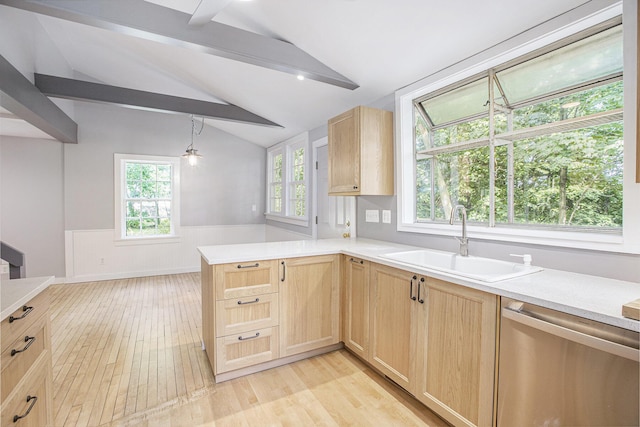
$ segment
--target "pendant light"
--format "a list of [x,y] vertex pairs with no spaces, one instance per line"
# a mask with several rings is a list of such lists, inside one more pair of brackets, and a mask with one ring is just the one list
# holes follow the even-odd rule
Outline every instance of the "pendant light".
[[194,147],[194,136],[199,136],[202,132],[204,125],[204,117],[203,117],[198,131],[196,127],[195,119],[193,115],[191,115],[191,143],[187,148],[185,154],[182,155],[182,157],[187,159],[190,166],[196,166],[199,158],[202,158],[202,156],[198,154],[196,149]]

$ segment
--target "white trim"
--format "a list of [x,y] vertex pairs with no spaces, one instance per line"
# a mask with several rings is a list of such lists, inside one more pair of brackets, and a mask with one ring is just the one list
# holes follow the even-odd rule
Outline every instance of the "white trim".
[[[181,187],[180,180],[181,175],[180,170],[181,157],[176,157],[160,156],[129,154],[114,153],[114,241],[122,245],[165,243],[180,242],[180,191]],[[161,163],[171,165],[172,176],[171,223],[171,234],[167,235],[136,237],[125,237],[124,230],[122,197],[125,185],[123,164],[127,161],[133,161],[145,163]]]
[[283,216],[273,214],[265,213],[265,218],[268,220],[276,221],[284,223],[296,225],[301,226],[308,226],[308,218],[298,219],[297,217]]
[[[449,225],[416,223],[414,211],[415,164],[413,142],[413,100],[419,97],[482,72],[618,16],[623,12],[622,3],[603,0],[589,2],[569,12],[544,23],[515,37],[397,91],[395,95],[396,110],[395,119],[396,155],[397,231],[442,235],[455,235],[458,228]],[[640,209],[640,185],[634,183],[635,162],[636,78],[636,54],[633,49],[625,49],[625,113],[624,134],[625,146],[623,236],[606,234],[500,227],[469,227],[470,237],[485,239],[627,253],[640,253],[640,218],[637,214]],[[633,19],[624,19],[624,37],[634,45],[636,27]],[[624,0],[625,16],[635,16],[637,4],[632,0]]]
[[318,229],[318,225],[316,220],[318,215],[318,170],[316,166],[318,161],[318,148],[328,145],[328,137],[324,137],[319,139],[312,142],[312,167],[313,187],[314,201],[312,204],[312,213],[311,217],[312,229],[312,239],[317,239]]

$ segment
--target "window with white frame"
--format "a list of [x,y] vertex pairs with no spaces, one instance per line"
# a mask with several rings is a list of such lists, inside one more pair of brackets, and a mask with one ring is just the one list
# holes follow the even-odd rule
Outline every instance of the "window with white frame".
[[274,220],[286,222],[304,226],[308,225],[308,165],[309,161],[308,134],[304,133],[268,149],[268,170],[267,197],[268,201],[267,218]]
[[114,158],[116,238],[124,240],[130,239],[175,237],[179,224],[180,162],[179,158],[154,156],[115,154]]
[[453,205],[464,205],[477,236],[515,241],[528,241],[546,239],[546,243],[583,247],[593,246],[576,241],[622,244],[623,218],[624,182],[624,137],[623,30],[620,17],[577,32],[568,38],[552,40],[546,47],[534,49],[519,57],[505,55],[502,63],[493,59],[490,67],[483,70],[473,65],[455,81],[450,75],[428,85],[432,88],[413,88],[398,96],[398,107],[403,114],[401,136],[399,211],[398,230],[452,234],[448,221]]

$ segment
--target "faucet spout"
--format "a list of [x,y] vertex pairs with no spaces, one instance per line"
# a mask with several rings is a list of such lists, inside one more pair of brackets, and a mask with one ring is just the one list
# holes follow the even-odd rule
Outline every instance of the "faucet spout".
[[452,209],[449,222],[452,226],[454,224],[455,212],[460,211],[459,215],[461,220],[462,225],[461,238],[456,237],[460,244],[459,252],[461,256],[468,256],[468,242],[466,226],[466,222],[467,216],[465,207],[462,205],[456,205]]

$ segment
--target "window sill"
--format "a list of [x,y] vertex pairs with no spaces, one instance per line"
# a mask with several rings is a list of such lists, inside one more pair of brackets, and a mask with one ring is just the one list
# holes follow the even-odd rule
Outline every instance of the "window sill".
[[307,218],[289,217],[275,215],[266,213],[265,216],[267,220],[270,220],[285,223],[299,226],[304,227],[309,227],[309,222]]
[[[471,240],[476,239],[480,240],[531,244],[560,247],[632,254],[640,254],[640,243],[634,244],[625,241],[624,236],[617,234],[594,233],[533,229],[498,227],[489,229],[488,227],[474,225],[467,227],[467,234]],[[444,224],[398,223],[397,231],[445,236],[460,236],[461,230],[460,222],[453,225]]]
[[118,235],[114,240],[114,245],[117,246],[142,245],[170,244],[177,243],[181,243],[181,236],[177,235],[172,235],[168,236],[144,237],[136,237],[122,238]]

